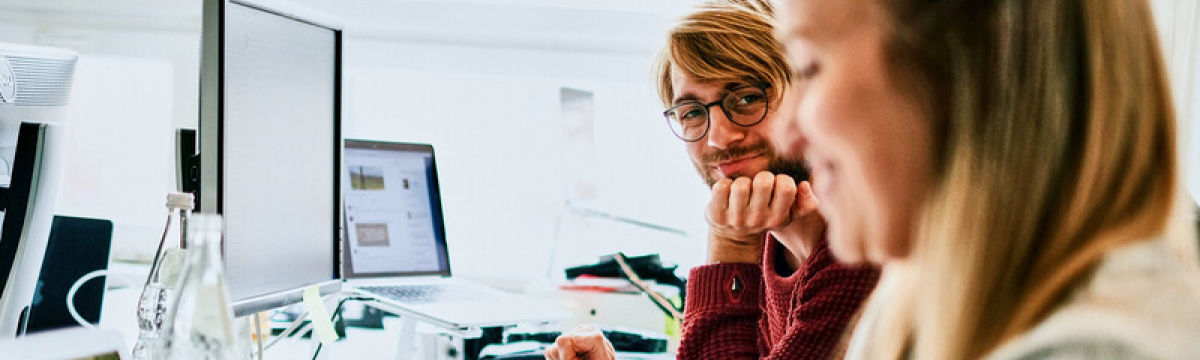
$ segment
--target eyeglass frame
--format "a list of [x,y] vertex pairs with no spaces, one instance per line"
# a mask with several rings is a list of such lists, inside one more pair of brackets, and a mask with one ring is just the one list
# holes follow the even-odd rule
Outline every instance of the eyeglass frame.
[[[747,128],[760,124],[765,118],[770,108],[770,97],[768,92],[769,86],[745,85],[735,88],[723,96],[720,100],[705,104],[698,101],[693,100],[675,105],[663,111],[664,119],[668,122],[668,126],[676,137],[685,142],[696,142],[706,137],[712,127],[711,112],[709,109],[713,106],[718,106],[728,121],[740,127]],[[762,92],[766,103],[761,117],[757,120],[749,124],[743,124],[733,120],[733,116],[723,105],[723,103],[729,95],[737,91],[746,88],[756,88]],[[695,139],[689,140],[685,138],[674,130],[671,124],[672,120],[670,114],[673,111],[681,107],[690,105],[700,105],[705,112],[706,122],[704,131]]]

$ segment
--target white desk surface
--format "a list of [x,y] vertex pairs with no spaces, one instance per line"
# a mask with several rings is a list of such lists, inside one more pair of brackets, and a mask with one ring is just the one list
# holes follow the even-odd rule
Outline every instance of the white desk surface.
[[[662,313],[646,297],[639,295],[555,290],[544,295],[557,299],[560,306],[573,312],[575,317],[560,324],[559,329],[571,329],[581,323],[590,323],[650,330],[660,332],[664,331],[665,321]],[[395,317],[384,317],[384,329],[347,328],[347,337],[321,350],[321,359],[395,359],[399,337],[399,319]],[[137,340],[136,305],[141,290],[140,283],[135,287],[124,286],[125,282],[113,279],[109,281],[109,289],[106,293],[99,328],[115,330],[124,335],[128,348],[132,349]],[[264,353],[264,359],[311,359],[317,341],[296,337],[282,341]],[[131,280],[143,281],[148,265],[114,263],[109,268]],[[677,339],[672,339],[670,350],[672,355],[677,346]]]

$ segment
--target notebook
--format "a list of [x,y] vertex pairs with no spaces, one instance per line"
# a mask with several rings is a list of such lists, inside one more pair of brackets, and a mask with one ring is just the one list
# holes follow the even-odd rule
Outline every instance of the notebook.
[[570,313],[546,304],[452,276],[447,247],[448,236],[445,227],[433,149],[432,145],[347,139],[345,143],[343,177],[346,239],[343,243],[342,272],[347,287],[376,298],[390,307],[414,314],[432,322],[455,327],[478,326],[496,326],[535,322],[547,322],[568,318]]

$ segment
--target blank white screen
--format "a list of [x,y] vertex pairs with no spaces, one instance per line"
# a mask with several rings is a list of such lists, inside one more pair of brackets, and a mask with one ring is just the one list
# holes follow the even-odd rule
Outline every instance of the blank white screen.
[[225,105],[223,121],[223,212],[226,224],[225,260],[229,291],[234,301],[334,280],[335,225],[335,151],[338,144],[335,140],[335,32],[329,29],[282,17],[233,3],[227,3],[224,64],[225,74]]

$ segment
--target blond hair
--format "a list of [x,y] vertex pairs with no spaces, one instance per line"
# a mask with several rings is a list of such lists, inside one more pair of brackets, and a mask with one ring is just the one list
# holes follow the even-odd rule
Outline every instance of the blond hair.
[[868,335],[875,345],[871,358],[970,359],[983,357],[1006,341],[1029,331],[1062,304],[1071,291],[1085,282],[1103,256],[1115,247],[1163,236],[1178,197],[1175,120],[1153,20],[1146,0],[951,0],[936,2],[892,0],[876,2],[886,15],[887,56],[894,83],[930,108],[935,170],[933,188],[920,212],[912,256],[904,267],[886,271],[907,285],[895,287],[899,293],[874,295],[871,304],[883,313]]
[[769,98],[772,103],[777,103],[782,97],[790,80],[789,68],[785,59],[783,47],[775,38],[775,4],[770,0],[719,0],[704,2],[698,9],[684,17],[669,33],[666,44],[656,60],[654,71],[659,95],[665,107],[671,107],[674,96],[671,72],[677,69],[691,77],[705,81],[742,81],[750,84],[769,88]]

